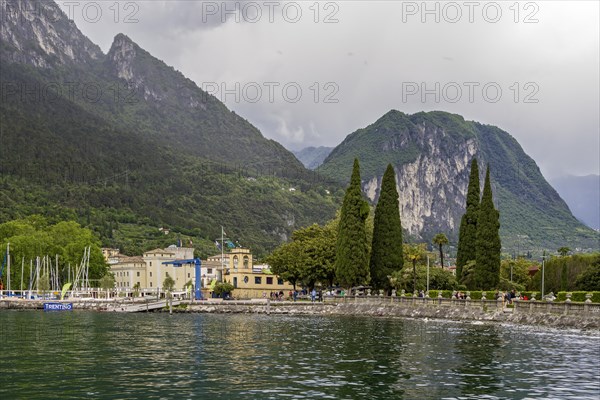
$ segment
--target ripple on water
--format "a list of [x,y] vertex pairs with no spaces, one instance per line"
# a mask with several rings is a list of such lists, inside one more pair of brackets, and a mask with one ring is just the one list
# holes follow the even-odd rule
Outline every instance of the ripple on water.
[[600,378],[598,358],[600,337],[583,332],[550,330],[508,325],[471,324],[431,320],[427,321],[358,317],[323,317],[177,314],[171,317],[161,314],[122,315],[78,312],[74,313],[1,312],[2,370],[0,377],[0,398],[137,398],[144,399],[175,398],[254,398],[258,399],[307,398],[446,398],[450,399],[483,398],[599,398]]

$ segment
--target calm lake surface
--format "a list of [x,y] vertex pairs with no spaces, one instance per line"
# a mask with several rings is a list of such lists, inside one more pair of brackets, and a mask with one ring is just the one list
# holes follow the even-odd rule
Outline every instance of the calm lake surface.
[[0,399],[106,398],[117,399],[307,399],[374,399],[555,398],[600,399],[600,339],[597,332],[564,331],[524,326],[360,317],[177,314],[118,314],[87,312],[0,311]]

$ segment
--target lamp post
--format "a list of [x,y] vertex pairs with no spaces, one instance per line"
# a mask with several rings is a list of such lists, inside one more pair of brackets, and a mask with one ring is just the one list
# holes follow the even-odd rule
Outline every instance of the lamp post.
[[427,254],[427,292],[429,292],[429,265],[430,267],[429,258],[429,254]]
[[543,251],[542,262],[542,272],[541,291],[541,295],[542,301],[544,298],[544,285],[545,259],[545,250]]

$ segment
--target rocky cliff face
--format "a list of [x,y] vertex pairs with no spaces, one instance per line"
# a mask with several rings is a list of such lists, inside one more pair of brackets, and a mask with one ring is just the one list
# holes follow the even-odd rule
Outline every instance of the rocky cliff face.
[[[113,76],[123,80],[137,93],[142,95],[145,101],[175,103],[180,107],[207,110],[206,103],[209,99],[192,81],[154,57],[135,43],[127,36],[119,33],[114,39],[112,46],[107,55],[104,63],[106,71]],[[166,85],[165,82],[172,83],[172,85]]]
[[89,64],[101,59],[103,55],[99,47],[82,34],[73,22],[69,20],[59,7],[53,1],[3,0],[0,4],[1,28],[0,32],[1,48],[1,58],[6,62],[16,62],[44,68],[72,63]]
[[[435,226],[442,232],[453,232],[458,230],[466,198],[469,173],[468,168],[471,159],[479,153],[478,145],[474,139],[467,139],[462,143],[458,143],[452,154],[448,154],[450,149],[443,149],[437,135],[446,135],[444,130],[432,129],[424,124],[418,126],[421,133],[417,138],[419,146],[422,150],[414,161],[395,166],[399,204],[403,227],[412,235],[419,236],[426,231],[428,227]],[[376,173],[375,176],[362,176],[368,180],[363,186],[363,190],[374,205],[378,199],[382,176]]]
[[456,240],[462,215],[465,211],[466,194],[468,185],[470,161],[475,157],[479,160],[482,181],[486,167],[490,163],[495,203],[501,213],[501,234],[505,251],[510,253],[518,249],[558,248],[556,244],[569,242],[576,247],[597,247],[598,239],[594,232],[584,227],[573,217],[565,203],[544,179],[535,163],[509,134],[497,128],[463,120],[461,116],[440,112],[421,113],[409,115],[396,111],[390,111],[373,124],[350,135],[334,150],[318,170],[331,178],[348,179],[353,158],[359,157],[364,192],[373,205],[377,202],[383,173],[388,163],[392,164],[396,172],[400,211],[403,228],[413,236],[425,240],[440,232],[446,233],[452,240]]

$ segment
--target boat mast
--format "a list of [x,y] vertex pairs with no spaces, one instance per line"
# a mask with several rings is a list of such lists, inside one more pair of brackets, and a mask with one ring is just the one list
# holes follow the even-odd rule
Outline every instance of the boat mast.
[[7,288],[10,296],[11,283],[10,282],[11,271],[10,273],[10,243],[7,243]]

